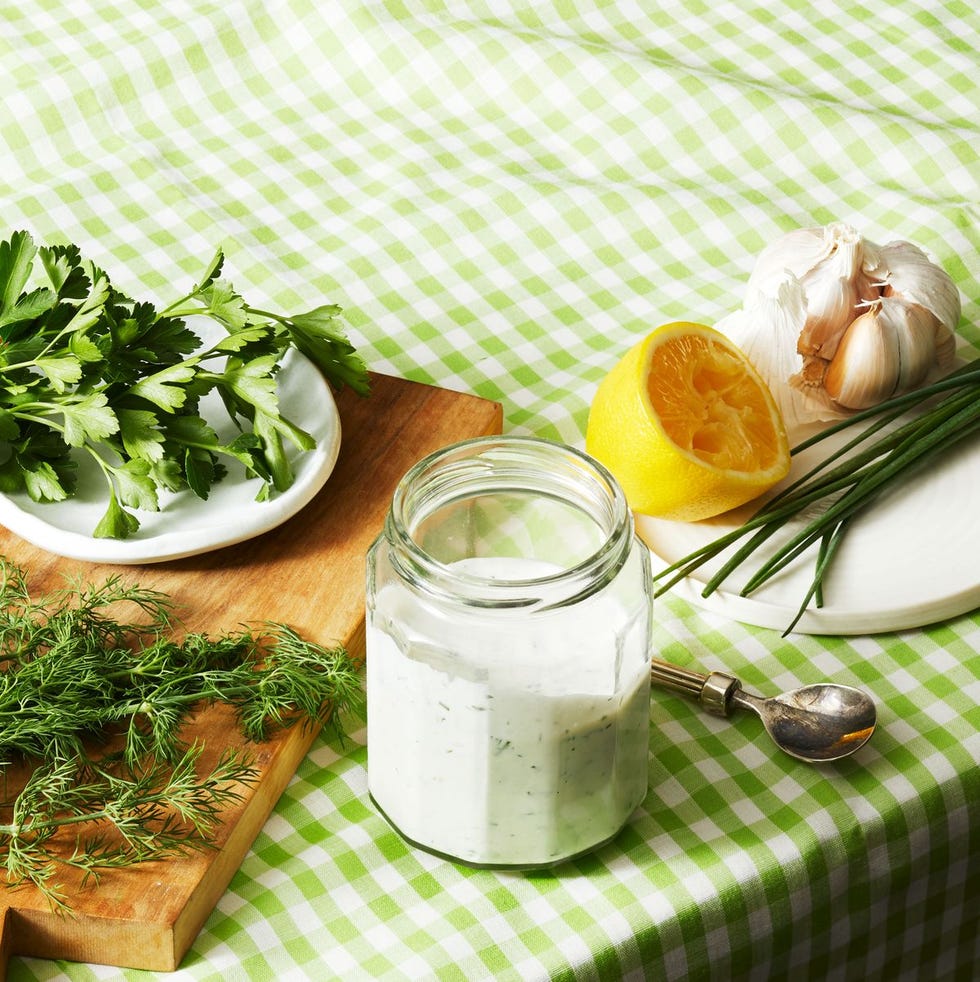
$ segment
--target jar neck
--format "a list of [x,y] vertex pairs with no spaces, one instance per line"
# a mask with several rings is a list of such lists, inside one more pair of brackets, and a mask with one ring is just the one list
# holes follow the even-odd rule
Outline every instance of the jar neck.
[[474,608],[546,609],[570,605],[596,593],[615,577],[629,557],[633,541],[633,519],[620,486],[601,464],[572,447],[532,437],[483,437],[454,444],[425,457],[408,472],[397,487],[384,529],[392,560],[402,576],[429,595]]

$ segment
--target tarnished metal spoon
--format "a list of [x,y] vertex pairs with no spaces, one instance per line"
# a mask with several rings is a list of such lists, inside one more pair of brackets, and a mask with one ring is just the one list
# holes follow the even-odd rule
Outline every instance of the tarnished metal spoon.
[[832,683],[812,684],[771,698],[763,698],[743,690],[738,679],[720,672],[703,674],[655,659],[652,664],[652,683],[693,698],[710,714],[728,717],[734,708],[751,710],[760,717],[768,733],[779,748],[798,759],[810,762],[834,761],[852,754],[868,741],[876,726],[876,706],[867,694],[854,687]]

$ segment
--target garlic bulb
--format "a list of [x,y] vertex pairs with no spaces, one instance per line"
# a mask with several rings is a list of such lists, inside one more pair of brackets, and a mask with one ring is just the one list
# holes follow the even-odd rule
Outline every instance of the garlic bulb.
[[[955,356],[955,331],[961,312],[959,293],[951,278],[916,246],[901,240],[882,246],[863,238],[854,228],[841,222],[821,228],[800,228],[780,237],[761,252],[750,276],[742,309],[719,322],[718,328],[742,348],[773,390],[788,428],[844,415],[848,410],[861,409],[915,387],[950,366]],[[792,346],[798,356],[794,361],[786,352]]]

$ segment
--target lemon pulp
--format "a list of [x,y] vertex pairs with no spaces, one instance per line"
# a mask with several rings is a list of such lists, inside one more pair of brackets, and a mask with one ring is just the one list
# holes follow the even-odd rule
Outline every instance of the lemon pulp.
[[601,382],[590,408],[585,449],[608,467],[621,484],[632,508],[638,512],[685,521],[707,518],[747,502],[769,489],[789,472],[789,449],[781,416],[769,390],[743,353],[721,334],[704,325],[682,322],[662,325],[628,351]]

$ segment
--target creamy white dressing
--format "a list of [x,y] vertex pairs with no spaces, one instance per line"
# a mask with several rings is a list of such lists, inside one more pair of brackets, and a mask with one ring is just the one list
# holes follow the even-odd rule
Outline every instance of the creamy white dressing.
[[[523,616],[513,610],[448,610],[395,582],[380,589],[367,622],[368,768],[371,795],[391,822],[410,841],[474,864],[532,866],[552,862],[590,849],[617,834],[646,793],[649,728],[649,661],[645,610],[630,614],[609,590],[578,604]],[[532,578],[557,569],[528,559],[495,558],[463,561],[459,568],[493,578]]]

